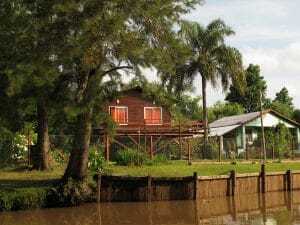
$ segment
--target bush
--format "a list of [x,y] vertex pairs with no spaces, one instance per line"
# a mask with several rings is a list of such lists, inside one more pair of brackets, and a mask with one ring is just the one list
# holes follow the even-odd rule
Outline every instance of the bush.
[[154,165],[163,164],[167,164],[168,162],[168,157],[167,159],[166,155],[162,154],[157,154],[157,156],[156,154],[152,160],[151,159],[151,164]]
[[89,159],[88,166],[89,170],[95,172],[100,173],[104,171],[104,167],[105,159],[103,155],[99,150],[99,146],[93,145],[95,146],[91,146],[89,150]]
[[0,211],[22,210],[27,209],[35,208],[39,208],[44,206],[46,202],[47,193],[48,193],[46,188],[28,188],[24,189],[13,191],[0,192]]
[[145,153],[141,152],[140,153],[137,149],[133,149],[129,148],[128,149],[120,151],[117,152],[116,157],[116,161],[118,165],[130,166],[137,165],[145,165],[150,164],[150,160],[148,156]]

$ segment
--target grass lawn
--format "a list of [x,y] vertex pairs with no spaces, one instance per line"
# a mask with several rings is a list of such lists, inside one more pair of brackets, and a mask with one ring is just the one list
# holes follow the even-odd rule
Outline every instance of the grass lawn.
[[[111,163],[106,166],[109,174],[116,175],[141,176],[146,176],[149,174],[152,176],[192,176],[194,171],[199,173],[197,174],[201,176],[216,175],[220,175],[229,174],[231,170],[236,170],[237,173],[249,173],[260,172],[261,166],[260,164],[244,164],[240,163],[234,164],[210,164],[192,165],[188,165],[187,161],[173,161],[165,165],[147,166],[137,167],[119,166]],[[300,170],[300,162],[290,162],[288,163],[268,163],[266,166],[266,172],[273,172],[291,170]]]
[[48,187],[52,184],[57,181],[61,178],[63,174],[65,169],[65,165],[61,164],[56,166],[51,170],[47,171],[30,171],[24,166],[13,165],[0,169],[0,190],[13,191],[18,191],[21,187],[22,189],[41,188]]
[[[0,170],[0,211],[5,211],[43,207],[44,205],[47,194],[47,188],[52,186],[53,183],[59,180],[62,176],[66,167],[65,163],[56,166],[51,170],[43,172],[39,171],[28,171],[25,166],[18,166],[14,165],[1,169]],[[246,164],[239,162],[235,165],[231,164],[215,164],[203,163],[199,165],[188,165],[188,161],[171,161],[166,164],[149,166],[143,166],[139,167],[133,166],[119,166],[114,163],[105,164],[105,169],[107,173],[114,175],[141,176],[146,176],[150,174],[152,176],[192,176],[194,171],[199,173],[197,174],[203,176],[210,175],[220,175],[229,174],[231,170],[236,170],[237,173],[247,173],[260,172],[261,164]],[[290,170],[300,170],[300,161],[296,162],[282,163],[268,163],[266,166],[267,172],[283,171]],[[93,182],[91,179],[93,173],[89,173],[89,182]]]

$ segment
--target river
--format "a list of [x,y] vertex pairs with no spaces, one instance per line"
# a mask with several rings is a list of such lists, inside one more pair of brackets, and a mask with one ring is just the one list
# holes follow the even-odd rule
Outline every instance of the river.
[[0,225],[187,225],[238,224],[257,225],[261,224],[276,225],[300,224],[300,192],[276,192],[263,195],[251,195],[230,197],[207,199],[193,201],[145,202],[115,203],[87,204],[82,206],[70,208],[61,208],[39,209],[4,213],[0,213]]

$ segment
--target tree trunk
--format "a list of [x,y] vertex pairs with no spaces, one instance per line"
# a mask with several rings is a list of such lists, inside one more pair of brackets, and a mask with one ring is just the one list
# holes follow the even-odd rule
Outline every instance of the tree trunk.
[[205,156],[207,152],[208,138],[208,125],[207,110],[206,93],[206,80],[204,76],[202,74],[202,93],[203,111],[203,118],[204,136],[204,156]]
[[88,169],[88,151],[90,142],[90,138],[92,129],[92,115],[93,109],[92,107],[88,107],[87,111],[82,113],[77,116],[77,130],[75,131],[75,135],[73,141],[73,146],[71,154],[67,168],[64,175],[64,179],[71,178],[77,181],[85,181],[87,177]]
[[49,169],[51,165],[50,160],[49,144],[48,127],[48,111],[45,99],[39,99],[37,103],[37,113],[38,125],[37,127],[38,131],[37,144],[37,148],[34,154],[35,156],[33,162],[33,167],[34,169],[45,170]]

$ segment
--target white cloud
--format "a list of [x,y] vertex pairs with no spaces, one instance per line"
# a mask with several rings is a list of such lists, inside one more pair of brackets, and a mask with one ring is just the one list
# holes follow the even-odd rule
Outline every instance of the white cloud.
[[[226,24],[232,27],[237,34],[227,39],[227,43],[232,46],[237,47],[243,54],[245,67],[250,63],[261,65],[261,74],[267,80],[268,88],[268,96],[273,99],[275,95],[283,86],[288,88],[290,94],[294,99],[294,103],[296,107],[300,108],[300,91],[299,87],[300,81],[300,26],[299,28],[300,14],[298,11],[300,4],[300,0],[290,0],[288,1],[276,0],[207,0],[203,6],[199,6],[196,10],[186,17],[187,19],[197,21],[205,25],[214,19],[219,18],[224,19]],[[211,106],[216,100],[225,99],[220,90],[216,91],[210,87],[208,90],[208,101]],[[201,87],[197,86],[197,92],[199,93]]]

